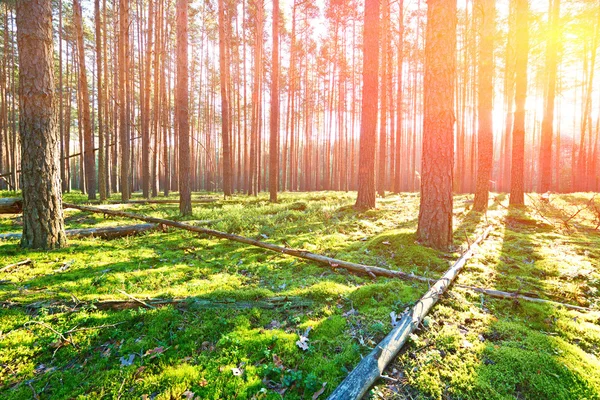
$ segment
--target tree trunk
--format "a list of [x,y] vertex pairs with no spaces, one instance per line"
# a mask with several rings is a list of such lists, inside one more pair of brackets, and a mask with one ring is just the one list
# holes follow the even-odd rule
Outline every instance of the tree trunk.
[[229,75],[228,44],[228,37],[230,34],[230,22],[229,11],[226,16],[225,4],[225,0],[218,0],[219,39],[219,63],[221,103],[221,110],[222,116],[221,121],[223,156],[223,190],[225,196],[232,196],[232,184],[231,141],[230,120],[230,114],[231,110],[230,105]]
[[96,199],[96,174],[95,170],[94,143],[90,114],[90,100],[87,83],[87,77],[85,59],[85,53],[83,35],[83,29],[81,5],[79,0],[73,0],[73,16],[77,40],[78,57],[79,67],[79,86],[81,102],[81,122],[83,130],[84,148],[85,178],[85,186],[90,200]]
[[105,200],[107,197],[107,187],[106,183],[107,179],[106,172],[105,146],[104,119],[104,98],[105,82],[102,82],[103,61],[102,52],[102,38],[101,31],[102,23],[100,15],[100,0],[95,0],[95,33],[96,37],[97,89],[98,128],[99,146],[100,150],[98,154],[98,187],[100,200]]
[[478,112],[479,126],[477,148],[478,163],[476,189],[473,208],[477,211],[487,211],[493,158],[493,121],[492,117],[493,107],[494,48],[495,22],[495,0],[479,0],[478,10],[482,14],[478,16],[480,35],[479,47],[478,92]]
[[453,180],[454,126],[454,88],[456,73],[456,39],[457,7],[456,0],[429,0],[428,4],[425,55],[423,126],[423,141],[420,208],[419,212],[417,236],[422,243],[436,248],[445,249],[452,244]]
[[177,118],[179,141],[179,179],[178,179],[180,195],[180,212],[184,217],[192,214],[190,179],[190,145],[189,122],[188,75],[188,0],[177,0],[176,7],[177,16],[176,20],[177,34],[177,94],[176,98],[177,106]]
[[119,54],[119,127],[120,149],[120,183],[122,199],[124,202],[130,198],[129,167],[129,156],[130,152],[129,133],[129,119],[127,103],[129,102],[128,95],[129,93],[127,75],[128,77],[129,57],[128,45],[129,41],[129,0],[119,0],[119,27],[119,44],[118,48]]
[[375,178],[375,151],[378,108],[378,86],[379,64],[379,24],[380,0],[365,0],[364,33],[363,84],[360,141],[359,160],[358,193],[355,208],[360,209],[367,209],[374,208],[376,203]]
[[269,164],[269,180],[270,202],[276,202],[277,200],[279,169],[279,77],[279,16],[280,12],[279,7],[279,0],[273,0],[273,25],[272,29],[273,41],[272,65],[271,100],[270,123]]
[[516,53],[515,76],[515,109],[512,139],[512,154],[511,177],[510,205],[524,205],[524,165],[525,131],[525,105],[527,93],[527,68],[529,47],[528,16],[529,18],[528,0],[516,0]]
[[[552,152],[553,132],[557,69],[557,59],[559,34],[560,0],[551,0],[552,5],[549,20],[549,36],[546,46],[546,61],[547,77],[546,100],[542,128],[540,151],[540,192],[546,192],[550,190],[552,186]],[[559,180],[558,171],[556,172]]]
[[19,77],[21,97],[20,129],[22,162],[21,167],[23,202],[23,236],[21,242],[22,247],[48,249],[66,246],[61,193],[59,154],[59,133],[56,126],[52,18],[52,2],[48,0],[30,0],[16,2],[17,38],[19,54]]

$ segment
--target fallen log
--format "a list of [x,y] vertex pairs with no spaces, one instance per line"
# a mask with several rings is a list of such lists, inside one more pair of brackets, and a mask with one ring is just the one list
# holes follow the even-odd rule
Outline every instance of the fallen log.
[[275,252],[313,261],[328,266],[333,269],[341,268],[351,272],[371,276],[381,276],[426,282],[430,282],[431,279],[400,271],[391,270],[379,267],[360,264],[336,259],[302,250],[284,247],[236,235],[196,226],[192,226],[181,222],[136,214],[122,211],[103,209],[94,207],[65,203],[63,206],[83,211],[141,220],[146,222],[160,224],[197,233],[208,235],[255,246]]
[[[70,204],[65,204],[65,206],[83,211],[110,215],[141,220],[164,225],[226,239],[259,247],[268,250],[316,262],[332,269],[345,269],[352,273],[371,276],[380,276],[434,284],[438,280],[400,271],[396,271],[374,266],[370,266],[341,260],[312,253],[307,251],[283,247],[232,234],[190,225],[175,221],[145,216],[127,212]],[[506,299],[518,299],[556,305],[561,305],[567,308],[582,311],[588,311],[592,309],[523,295],[517,293],[503,292],[491,289],[486,289],[457,284],[456,286],[477,291],[495,298]],[[492,230],[491,226],[486,229],[483,236],[487,237]],[[480,240],[476,240],[471,246],[477,245]]]
[[33,264],[33,262],[31,259],[27,259],[13,264],[10,264],[0,269],[0,272],[7,272],[14,268],[16,268],[20,266]]
[[17,214],[22,212],[22,198],[0,198],[0,214]]
[[235,300],[217,300],[193,297],[189,298],[157,299],[145,299],[142,301],[130,298],[126,300],[116,299],[110,299],[97,301],[81,302],[42,301],[28,304],[19,302],[7,301],[0,303],[0,308],[18,308],[32,311],[36,311],[42,308],[51,312],[58,311],[67,311],[74,312],[92,307],[101,310],[117,310],[132,309],[144,307],[149,308],[156,308],[171,305],[178,307],[192,309],[248,309],[252,308],[275,309],[279,307],[292,308],[294,309],[313,306],[314,301],[297,297],[292,297],[282,296],[280,297],[273,297],[256,300],[239,301]]
[[381,375],[392,360],[403,346],[411,333],[415,331],[423,319],[440,297],[448,288],[467,262],[474,254],[474,250],[480,242],[486,238],[491,230],[491,225],[476,240],[473,244],[454,264],[425,294],[411,310],[403,314],[399,322],[385,338],[372,350],[370,354],[363,358],[355,368],[334,391],[328,399],[332,400],[361,399],[373,384]]
[[[111,227],[87,228],[66,230],[65,232],[67,237],[72,238],[99,237],[97,238],[110,239],[135,235],[157,229],[160,225],[148,223],[146,224],[140,224],[123,226]],[[19,239],[22,237],[22,233],[9,233],[5,234],[0,234],[0,239]]]

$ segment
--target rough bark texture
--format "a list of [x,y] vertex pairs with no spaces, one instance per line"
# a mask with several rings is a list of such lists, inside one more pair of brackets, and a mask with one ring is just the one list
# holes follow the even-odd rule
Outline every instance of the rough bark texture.
[[94,143],[90,115],[90,102],[87,79],[87,70],[85,62],[85,53],[83,35],[82,10],[81,5],[79,0],[73,0],[73,18],[75,27],[78,57],[79,87],[81,99],[81,123],[83,128],[85,173],[86,187],[89,199],[96,199],[96,173],[94,151]]
[[100,200],[105,200],[107,197],[107,186],[106,161],[104,147],[105,149],[104,116],[104,97],[103,76],[102,33],[102,23],[100,9],[100,0],[95,0],[94,5],[96,45],[96,67],[97,89],[97,106],[98,118],[97,120],[98,128],[99,148],[101,149],[98,154],[98,188]]
[[56,126],[52,23],[52,2],[48,0],[24,0],[16,2],[17,38],[19,53],[19,74],[21,103],[20,111],[21,163],[21,171],[23,199],[23,234],[21,245],[27,248],[53,249],[66,245],[62,205],[59,156],[59,133]]
[[380,0],[365,0],[364,29],[363,86],[362,100],[361,125],[359,148],[358,193],[355,208],[360,209],[374,208],[376,203],[375,174],[375,165],[376,135],[378,108],[378,85],[379,63],[379,24]]
[[142,137],[142,191],[145,198],[150,198],[150,121],[150,107],[152,88],[151,76],[152,56],[152,47],[154,12],[154,1],[148,1],[148,25],[147,34],[144,78],[143,93]]
[[192,215],[191,192],[190,167],[190,143],[188,87],[188,0],[177,0],[177,11],[176,9],[177,28],[177,118],[179,141],[179,147],[178,151],[179,159],[179,180],[180,202],[180,212],[183,216]]
[[517,32],[516,49],[515,82],[515,109],[512,142],[511,186],[509,205],[524,205],[524,159],[525,137],[525,107],[527,87],[527,69],[529,46],[528,17],[528,0],[517,0],[516,9],[516,28]]
[[456,0],[429,0],[428,4],[425,57],[423,139],[421,194],[417,236],[422,243],[441,249],[447,248],[452,242],[452,219],[453,199],[452,195],[454,147],[454,86],[456,71],[456,39],[457,7]]
[[554,112],[556,89],[558,41],[559,35],[560,0],[553,0],[549,25],[549,37],[546,46],[546,56],[547,84],[544,115],[542,123],[542,128],[540,148],[540,192],[546,192],[550,190],[552,185],[552,152]]
[[485,211],[488,206],[490,181],[492,173],[493,151],[493,122],[492,118],[493,104],[494,50],[495,20],[495,0],[480,0],[478,9],[480,13],[478,17],[480,33],[479,52],[479,67],[478,118],[479,127],[478,134],[478,163],[476,189],[473,208],[477,211]]
[[273,0],[273,42],[272,65],[273,75],[271,85],[271,101],[269,157],[269,180],[270,202],[277,202],[279,168],[279,75],[279,0]]

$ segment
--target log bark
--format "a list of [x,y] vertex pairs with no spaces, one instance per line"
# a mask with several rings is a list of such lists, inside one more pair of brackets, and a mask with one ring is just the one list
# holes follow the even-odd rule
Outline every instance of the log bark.
[[[138,224],[134,225],[113,227],[87,228],[66,230],[65,233],[67,237],[72,238],[98,237],[100,238],[109,239],[135,235],[145,232],[154,230],[158,228],[158,224]],[[6,234],[0,234],[0,240],[15,239],[20,239],[22,235],[21,233],[8,233]]]
[[0,198],[0,214],[17,214],[22,212],[22,208],[23,202],[22,198]]
[[411,333],[417,329],[423,319],[454,280],[467,262],[474,254],[474,250],[481,241],[485,239],[491,230],[491,226],[475,241],[472,247],[463,254],[456,262],[425,294],[413,308],[411,312],[405,313],[398,324],[375,348],[368,356],[364,357],[356,367],[344,380],[329,397],[330,400],[338,400],[358,399],[362,398],[371,386],[381,375],[387,366],[403,346]]

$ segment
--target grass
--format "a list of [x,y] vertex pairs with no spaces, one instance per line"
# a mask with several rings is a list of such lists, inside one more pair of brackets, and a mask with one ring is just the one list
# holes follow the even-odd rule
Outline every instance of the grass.
[[[29,257],[35,262],[0,277],[0,353],[0,397],[9,399],[50,398],[152,398],[161,399],[198,398],[309,399],[324,386],[323,399],[391,328],[389,312],[400,312],[418,300],[428,285],[391,279],[359,277],[253,247],[174,229],[121,239],[72,239],[67,248],[48,252],[21,250],[17,241],[0,242],[0,267]],[[279,204],[270,204],[265,194],[252,198],[242,196],[194,206],[194,214],[185,220],[215,220],[210,228],[339,258],[438,278],[488,221],[498,227],[459,277],[459,283],[522,292],[581,305],[597,306],[600,277],[600,234],[594,230],[595,216],[584,209],[565,227],[560,213],[571,215],[590,195],[555,196],[550,203],[556,210],[527,209],[508,212],[500,195],[486,217],[470,211],[471,196],[455,197],[455,251],[444,254],[415,244],[418,194],[391,195],[378,201],[378,209],[360,213],[353,210],[354,192],[281,193]],[[453,286],[387,372],[393,380],[382,381],[371,390],[370,397],[399,398],[598,398],[600,394],[599,352],[600,338],[599,313],[578,313],[550,306],[489,299]],[[184,298],[190,302],[153,309],[100,310],[92,305],[94,301],[125,298],[122,291],[138,298]],[[294,307],[291,302],[273,307],[198,309],[193,301],[251,302],[282,296],[312,301],[310,306]],[[65,215],[67,228],[125,225],[133,221],[70,210]],[[130,212],[179,220],[177,204],[122,206]],[[0,215],[0,233],[20,231],[19,217]],[[81,300],[92,304],[76,311],[54,305]],[[296,343],[310,326],[308,350],[301,350]],[[67,193],[64,201],[85,203],[84,195]]]

